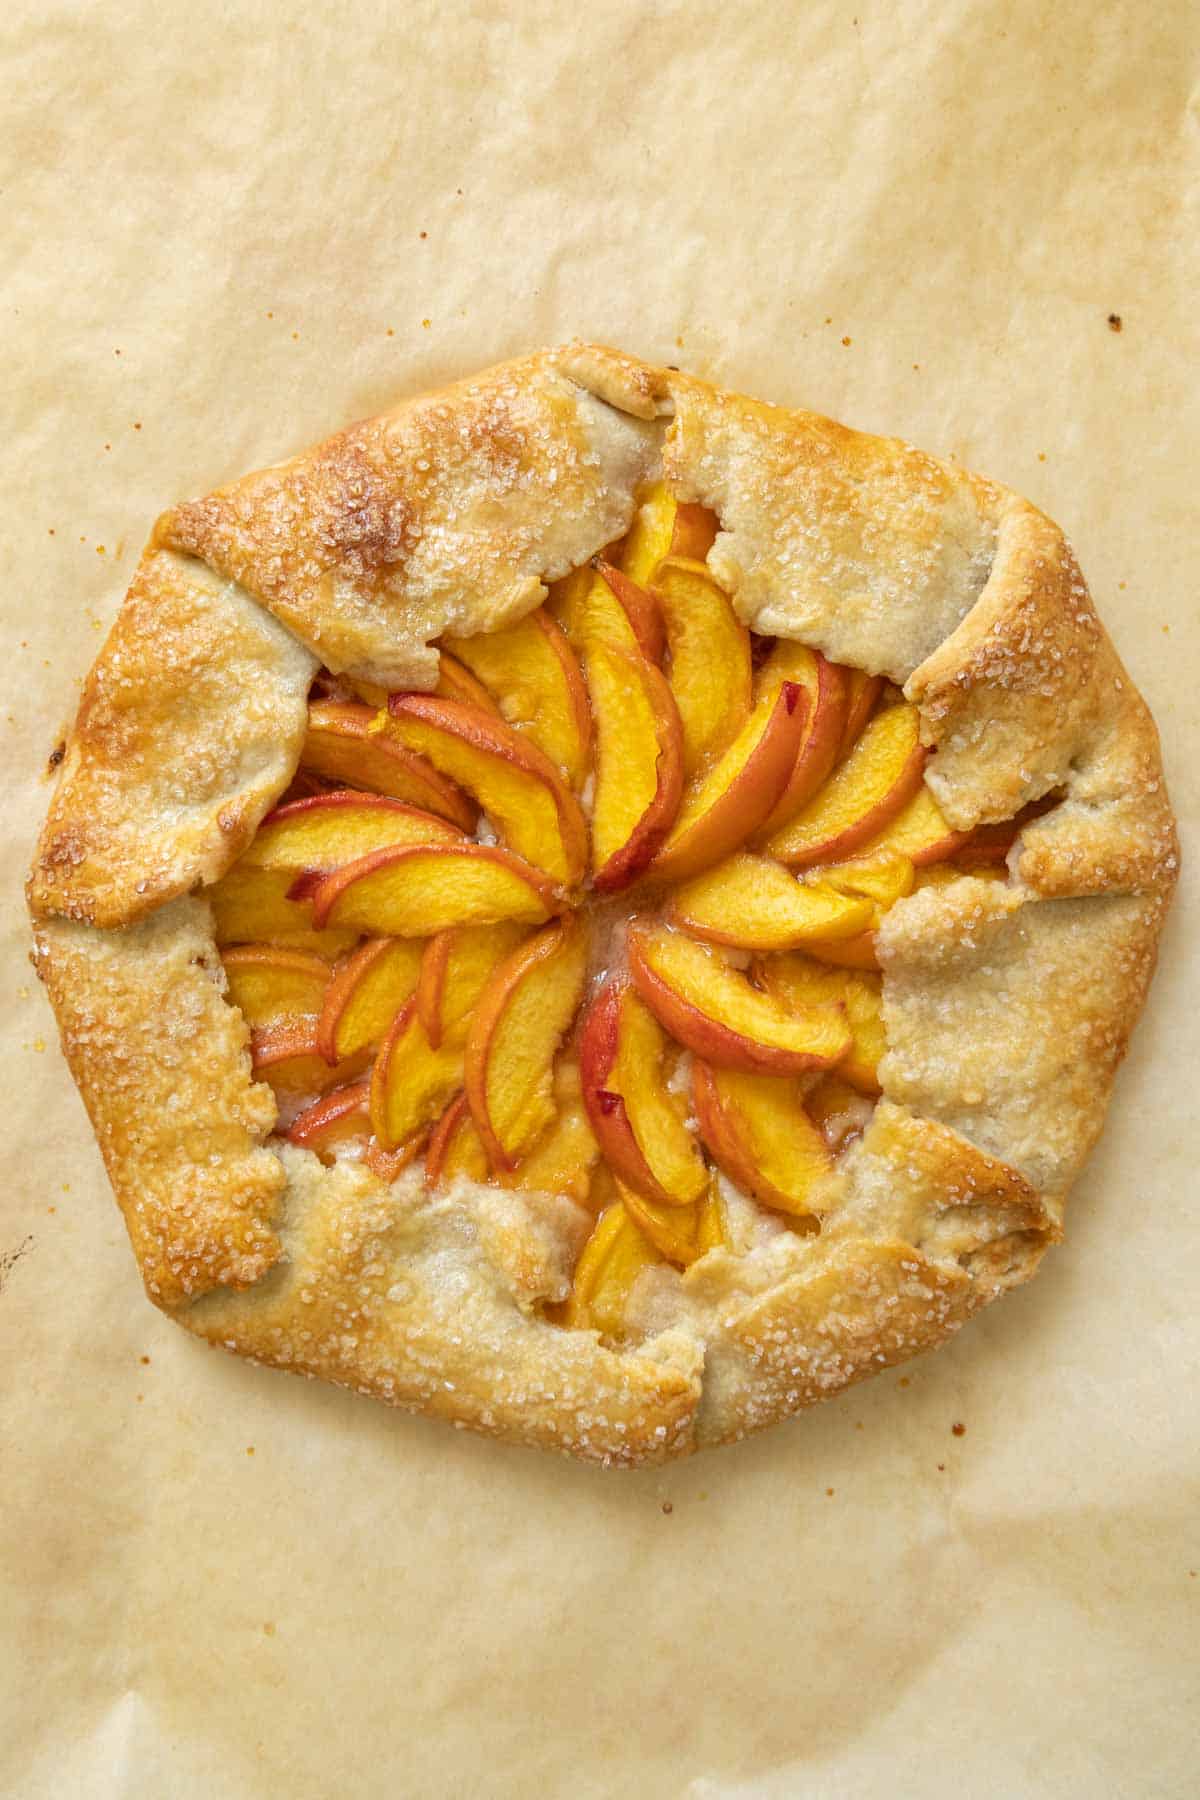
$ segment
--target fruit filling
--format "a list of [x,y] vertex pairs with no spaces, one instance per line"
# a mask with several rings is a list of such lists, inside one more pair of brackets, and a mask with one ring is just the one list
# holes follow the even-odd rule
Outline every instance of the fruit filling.
[[869,1120],[885,1045],[875,936],[886,910],[921,886],[971,873],[1001,880],[1020,821],[963,834],[950,828],[926,784],[917,710],[881,677],[829,662],[814,648],[748,631],[704,562],[719,521],[657,483],[644,494],[628,537],[552,586],[543,607],[486,636],[443,639],[435,691],[389,693],[366,682],[322,674],[314,685],[300,765],[291,789],[211,895],[230,999],[249,1023],[254,1074],[276,1091],[279,1134],[324,1160],[359,1159],[386,1182],[419,1160],[433,1190],[464,1180],[569,1197],[594,1219],[557,1322],[621,1337],[633,1282],[655,1263],[685,1268],[713,1250],[742,1251],[763,1229],[815,1233],[838,1200],[838,1161]]

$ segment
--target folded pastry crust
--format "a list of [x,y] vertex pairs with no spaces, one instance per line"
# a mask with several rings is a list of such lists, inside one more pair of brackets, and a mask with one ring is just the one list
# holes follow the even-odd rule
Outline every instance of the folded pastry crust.
[[[1114,1074],[1144,999],[1178,862],[1155,728],[1097,617],[1060,529],[1017,495],[900,443],[757,402],[601,347],[572,346],[507,364],[343,431],[319,447],[163,515],[86,687],[29,883],[37,958],[151,1298],[190,1330],[233,1351],[494,1434],[617,1465],[650,1462],[744,1435],[942,1341],[997,1294],[1029,1277],[1061,1231],[1064,1196],[1101,1127]],[[746,624],[891,678],[919,708],[932,792],[956,829],[1011,817],[1030,801],[1054,798],[1013,846],[1007,885],[964,880],[899,901],[878,937],[888,1049],[880,1070],[884,1097],[845,1163],[845,1201],[816,1238],[783,1233],[741,1256],[714,1250],[681,1276],[663,1269],[645,1286],[642,1342],[624,1350],[546,1322],[541,1308],[564,1297],[587,1219],[571,1201],[460,1184],[433,1195],[413,1169],[387,1187],[360,1165],[323,1166],[310,1152],[268,1141],[277,1117],[271,1090],[252,1081],[247,1032],[226,991],[204,890],[228,868],[292,777],[303,740],[308,683],[318,665],[393,686],[432,687],[440,633],[483,633],[532,610],[546,587],[627,529],[638,484],[655,475],[721,519],[708,564]]]

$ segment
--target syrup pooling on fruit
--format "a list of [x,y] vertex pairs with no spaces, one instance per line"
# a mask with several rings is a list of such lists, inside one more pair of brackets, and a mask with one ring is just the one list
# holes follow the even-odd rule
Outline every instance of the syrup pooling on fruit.
[[950,828],[926,785],[917,711],[879,677],[830,663],[814,648],[749,632],[705,565],[718,521],[657,483],[644,494],[628,537],[553,586],[543,608],[494,634],[445,640],[433,694],[396,693],[323,673],[313,687],[308,731],[294,785],[211,896],[231,997],[249,1024],[254,1072],[277,1091],[280,1133],[323,1159],[360,1159],[384,1182],[419,1160],[433,1190],[464,1180],[567,1195],[595,1217],[557,1323],[620,1337],[633,1284],[655,1264],[685,1269],[713,1250],[739,1248],[749,1219],[809,1234],[838,1203],[840,1155],[870,1118],[884,1045],[875,936],[885,912],[919,886],[972,874],[999,878],[1020,822],[963,834]]

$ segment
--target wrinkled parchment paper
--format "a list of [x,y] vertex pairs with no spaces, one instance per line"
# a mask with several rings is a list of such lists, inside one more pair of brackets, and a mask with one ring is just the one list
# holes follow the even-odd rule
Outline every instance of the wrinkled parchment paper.
[[1194,863],[1186,877],[1107,1133],[1075,1195],[1069,1241],[1038,1278],[943,1351],[746,1446],[661,1472],[612,1477],[475,1439],[200,1348],[148,1306],[27,956],[19,884],[48,790],[42,772],[158,509],[300,447],[406,391],[578,333],[916,441],[1012,483],[1065,523],[1130,670],[1156,709],[1184,831],[1197,814],[1196,387],[1196,14],[1190,5],[989,0],[614,4],[94,5],[19,0],[5,33],[3,580],[3,995],[6,1163],[0,1337],[4,1374],[0,1791],[17,1796],[614,1796],[1177,1795],[1194,1794],[1198,1757],[1197,1012]]

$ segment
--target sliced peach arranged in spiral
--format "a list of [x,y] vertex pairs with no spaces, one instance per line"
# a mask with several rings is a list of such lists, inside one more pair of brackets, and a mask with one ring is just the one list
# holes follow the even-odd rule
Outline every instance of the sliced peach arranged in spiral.
[[567,1329],[593,1329],[617,1339],[623,1334],[626,1309],[636,1279],[646,1270],[665,1260],[627,1211],[619,1199],[601,1213],[576,1266],[571,1293],[562,1310],[561,1322]]
[[225,950],[222,959],[228,983],[228,996],[252,1028],[264,1026],[273,1021],[319,1015],[332,972],[327,961],[314,953],[269,945],[244,945]]
[[907,856],[914,865],[923,866],[945,860],[955,855],[970,843],[971,833],[954,831],[949,825],[929,788],[922,782],[913,796],[879,833],[863,843],[857,853],[868,857],[892,850]]
[[750,632],[737,618],[726,594],[717,586],[702,563],[670,555],[657,570],[654,590],[660,607],[670,656],[668,678],[682,724],[684,773],[687,778],[728,747],[749,716],[752,699]]
[[882,831],[918,791],[927,754],[919,739],[919,716],[916,708],[903,702],[876,715],[832,776],[803,809],[765,843],[766,852],[793,867],[804,868],[845,858]]
[[805,884],[781,863],[742,852],[730,857],[668,894],[662,917],[683,930],[714,943],[759,950],[781,950],[801,946],[810,939],[851,937],[874,925],[874,908],[868,899],[841,893],[829,886]]
[[[597,573],[618,603],[632,631],[636,646],[647,659],[656,665],[661,662],[665,644],[664,624],[656,595],[601,558],[596,564]],[[615,644],[624,642],[624,633],[614,630],[617,615],[600,605],[598,597],[592,600],[593,616],[584,623],[589,640],[600,636]]]
[[803,879],[815,889],[832,890],[848,896],[858,896],[867,899],[875,909],[876,926],[883,913],[913,890],[915,875],[913,861],[901,851],[888,847],[811,869]]
[[712,1067],[698,1060],[693,1066],[693,1098],[701,1133],[716,1163],[736,1186],[771,1208],[801,1219],[813,1219],[829,1207],[835,1196],[835,1177],[830,1154],[820,1131],[807,1116],[795,1081]]
[[807,955],[834,966],[871,971],[879,970],[875,939],[880,921],[893,904],[914,890],[916,876],[911,859],[899,851],[888,847],[810,870],[802,878],[815,891],[829,895],[835,893],[870,904],[871,916],[867,929],[850,937],[812,936],[802,946]]
[[[477,707],[486,713],[499,713],[500,709],[488,688],[469,665],[445,646],[440,652],[438,680],[433,691],[436,697],[449,699]],[[387,704],[390,693],[382,704]]]
[[385,1149],[373,1134],[367,1141],[363,1154],[364,1165],[383,1183],[390,1184],[422,1153],[429,1135],[427,1128],[422,1127],[403,1143],[391,1150]]
[[437,1120],[454,1094],[462,1087],[463,1065],[462,1047],[431,1046],[417,1012],[415,999],[408,1000],[397,1013],[376,1056],[371,1076],[370,1115],[375,1137],[383,1149],[392,1152]]
[[849,1052],[853,1041],[841,1006],[820,1006],[802,1015],[791,1013],[730,965],[714,949],[663,926],[637,921],[628,928],[627,941],[630,975],[636,989],[665,1030],[700,1057],[718,1066],[754,1072],[793,1075],[831,1066]]
[[474,829],[477,810],[465,793],[422,756],[370,730],[378,712],[369,706],[354,702],[322,701],[310,705],[308,727],[299,766],[341,785],[383,794],[446,818],[467,832]]
[[662,653],[663,638],[661,618],[651,596],[639,587],[616,584],[635,609],[632,617],[607,576],[613,574],[612,565],[599,556],[593,564],[581,568],[551,586],[546,607],[586,663],[593,644],[600,642],[617,649],[640,653],[656,664]]
[[809,703],[802,687],[785,681],[776,692],[764,695],[727,750],[689,785],[683,796],[674,824],[653,862],[654,877],[675,880],[690,875],[739,847],[769,816],[785,788],[803,740]]
[[464,1038],[469,1018],[489,977],[498,964],[514,950],[526,933],[526,927],[515,922],[455,927],[436,933],[424,946],[416,992],[419,1013],[431,1043],[436,1046],[460,1033]]
[[671,1207],[695,1202],[704,1191],[707,1172],[695,1141],[684,1125],[681,1108],[666,1086],[665,1058],[668,1046],[660,1024],[636,992],[621,982],[611,982],[603,988],[588,1010],[580,1036],[580,1063],[584,1100],[594,1133],[611,1167],[625,1182],[651,1200]]
[[456,701],[415,693],[392,694],[387,714],[377,714],[374,730],[379,737],[423,758],[475,799],[507,847],[559,883],[574,884],[582,877],[587,857],[587,828],[578,802],[552,763],[535,743],[498,718]]
[[529,736],[571,785],[578,788],[586,777],[592,718],[581,669],[565,633],[543,607],[497,632],[445,640],[475,682],[509,725]]
[[431,1185],[446,1186],[457,1179],[462,1178],[481,1183],[487,1180],[490,1172],[487,1154],[474,1122],[465,1092],[460,1092],[448,1105],[429,1139],[425,1154],[425,1175]]
[[554,1119],[553,1074],[555,1056],[576,1015],[583,993],[588,955],[587,935],[578,918],[570,916],[551,925],[519,947],[494,970],[480,996],[466,1040],[464,1085],[474,1119],[495,1170],[512,1171]]
[[879,1095],[878,1064],[887,1047],[881,1013],[881,985],[879,976],[869,973],[825,967],[804,954],[785,954],[761,958],[753,967],[757,983],[790,1010],[803,1011],[819,1004],[842,1003],[854,1042],[849,1053],[838,1065],[837,1074],[860,1092],[870,1096]]
[[593,882],[599,893],[612,893],[628,885],[652,862],[676,818],[683,789],[681,728],[675,703],[664,677],[637,649],[620,649],[598,640],[588,649],[587,678],[593,707],[596,742],[596,778],[591,822]]
[[716,515],[701,505],[678,501],[664,481],[657,481],[647,488],[620,553],[620,566],[623,572],[643,586],[655,584],[663,559],[672,556],[703,562],[719,529]]
[[877,955],[875,930],[871,929],[849,938],[838,940],[812,938],[804,944],[805,953],[825,964],[846,969],[879,972],[880,966]]
[[563,1059],[554,1072],[555,1118],[513,1170],[500,1176],[503,1185],[515,1189],[565,1195],[580,1204],[587,1204],[593,1171],[600,1153],[580,1095],[578,1070]]
[[386,796],[344,789],[290,801],[268,814],[241,860],[242,866],[299,872],[306,870],[329,871],[372,850],[390,845],[463,841],[463,832],[445,819]]
[[836,760],[842,761],[861,735],[876,706],[883,688],[883,676],[869,675],[865,671],[851,667],[845,669],[847,688],[847,706],[841,741]]
[[237,944],[270,945],[310,951],[331,961],[354,944],[356,931],[343,929],[317,929],[310,899],[294,900],[288,897],[295,878],[291,871],[261,870],[239,861],[215,884],[204,892],[213,909],[215,938],[219,947]]
[[808,802],[829,776],[839,756],[848,709],[849,686],[846,670],[805,646],[788,640],[778,640],[756,676],[757,697],[777,689],[786,680],[799,684],[808,696],[808,711],[802,741],[787,784],[773,811],[760,830],[765,838],[788,822]]
[[370,1133],[369,1102],[370,1080],[366,1079],[335,1089],[312,1103],[294,1119],[286,1134],[289,1142],[314,1151],[327,1165],[335,1160],[337,1151],[344,1146],[363,1141]]
[[359,1053],[332,1068],[320,1054],[317,1047],[315,1019],[286,1020],[251,1033],[251,1065],[255,1077],[268,1081],[279,1096],[323,1094],[331,1086],[344,1084],[363,1072],[368,1060],[366,1053]]
[[411,938],[369,938],[337,970],[327,990],[317,1029],[317,1043],[320,1053],[331,1064],[381,1041],[398,1010],[415,992],[421,964],[422,946]]
[[354,1146],[359,1150],[363,1164],[381,1181],[389,1184],[421,1153],[428,1134],[423,1127],[395,1149],[385,1150],[371,1131],[370,1104],[370,1079],[334,1090],[312,1104],[296,1117],[286,1135],[290,1142],[311,1150],[326,1164],[335,1163],[339,1151]]
[[622,1182],[618,1176],[616,1186],[620,1201],[629,1216],[664,1259],[678,1267],[686,1267],[698,1259],[705,1247],[701,1241],[701,1219],[703,1200],[697,1200],[686,1206],[665,1205],[648,1198]]
[[561,908],[555,888],[545,875],[504,849],[470,842],[437,846],[391,846],[363,856],[322,878],[312,895],[312,918],[319,927],[336,926],[380,936],[423,936],[460,924],[487,924],[511,918],[536,925]]

